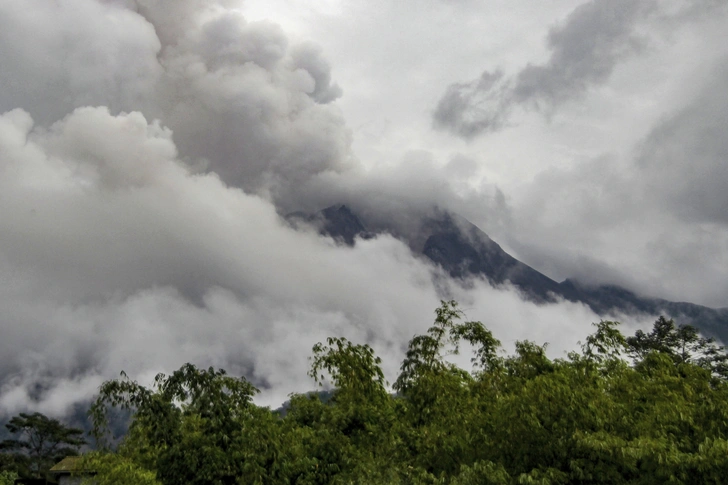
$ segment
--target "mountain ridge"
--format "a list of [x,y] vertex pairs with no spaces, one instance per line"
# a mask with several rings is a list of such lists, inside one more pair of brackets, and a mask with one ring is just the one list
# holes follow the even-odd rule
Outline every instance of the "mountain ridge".
[[[482,230],[461,216],[445,211],[437,211],[435,215],[420,221],[422,234],[415,238],[402,234],[394,234],[399,240],[405,240],[415,253],[438,265],[452,277],[462,281],[472,278],[483,278],[495,287],[509,283],[519,290],[523,297],[538,304],[555,303],[561,299],[586,304],[598,315],[609,318],[617,313],[632,315],[668,316],[677,322],[691,324],[707,335],[718,339],[724,342],[728,341],[728,308],[712,308],[687,302],[675,302],[664,299],[642,296],[631,290],[614,284],[596,285],[586,285],[570,277],[559,283],[510,255],[504,250]],[[344,203],[327,207],[313,214],[298,212],[285,217],[290,221],[301,220],[318,228],[320,234],[330,237],[340,243],[353,246],[357,238],[369,239],[387,231],[370,231],[365,222]]]

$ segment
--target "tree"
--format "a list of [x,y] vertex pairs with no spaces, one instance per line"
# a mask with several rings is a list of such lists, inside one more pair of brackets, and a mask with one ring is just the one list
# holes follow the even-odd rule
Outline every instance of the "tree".
[[723,380],[728,379],[728,357],[723,346],[718,346],[713,338],[702,337],[696,328],[690,325],[676,325],[674,320],[660,316],[654,324],[651,332],[647,334],[641,330],[637,331],[634,336],[626,339],[629,353],[635,361],[641,361],[651,352],[657,352],[669,355],[676,365],[688,363],[697,365],[712,372],[716,378]]
[[364,399],[379,399],[386,396],[386,383],[383,372],[380,367],[381,359],[375,356],[372,348],[368,345],[355,345],[344,338],[327,338],[327,346],[319,343],[313,347],[314,357],[309,375],[321,386],[324,378],[323,371],[328,372],[339,394],[343,393],[353,398]]
[[[100,436],[107,405],[131,408],[134,417],[128,434],[114,453],[91,455],[89,460],[99,484],[270,484],[439,484],[592,483],[596,484],[723,483],[728,475],[728,382],[719,375],[724,350],[689,327],[660,318],[651,333],[639,332],[629,339],[622,335],[617,322],[601,321],[579,350],[562,359],[550,359],[543,344],[519,340],[512,355],[500,357],[500,343],[481,322],[461,322],[462,314],[455,301],[441,302],[433,326],[411,339],[393,395],[388,391],[380,361],[368,344],[355,344],[340,336],[314,346],[310,374],[319,385],[327,376],[333,387],[325,399],[318,393],[292,395],[284,414],[253,405],[254,388],[244,379],[227,376],[223,370],[201,370],[189,364],[169,376],[160,374],[150,389],[124,377],[104,384],[92,412]],[[448,361],[448,355],[471,349],[473,369],[463,369]]]
[[401,372],[394,385],[394,389],[405,394],[412,388],[413,384],[428,374],[439,373],[455,368],[443,360],[443,351],[448,344],[455,346],[457,341],[454,331],[455,322],[461,318],[462,312],[455,301],[442,301],[440,307],[435,310],[436,316],[435,322],[424,335],[417,335],[410,340],[406,356],[401,366]]
[[17,473],[9,471],[0,471],[0,485],[14,485],[15,480],[19,477]]
[[81,468],[85,470],[93,470],[93,475],[81,481],[82,484],[95,485],[161,485],[156,479],[156,473],[152,471],[145,469],[128,457],[121,454],[117,454],[98,452],[93,452],[84,456],[81,463]]
[[20,461],[26,461],[29,474],[41,479],[45,472],[58,461],[67,456],[76,455],[80,446],[87,442],[82,438],[83,433],[81,429],[67,427],[55,419],[51,419],[37,412],[32,414],[22,413],[14,417],[6,424],[6,428],[13,434],[18,435],[18,438],[5,440],[0,444],[0,448],[11,451]]
[[242,474],[246,465],[247,441],[246,430],[251,427],[258,411],[252,404],[252,397],[259,391],[244,378],[228,376],[224,370],[200,369],[191,364],[187,364],[170,375],[158,374],[151,390],[129,379],[122,372],[122,379],[107,381],[101,387],[99,396],[90,411],[94,425],[94,434],[101,443],[107,432],[106,412],[108,406],[117,406],[134,411],[129,438],[138,452],[134,458],[145,467],[156,470],[158,479],[164,484],[221,484],[234,483],[236,477]]
[[502,360],[496,355],[500,348],[501,342],[493,337],[492,333],[479,322],[470,322],[458,323],[463,314],[455,300],[441,301],[441,306],[435,310],[436,317],[434,323],[424,335],[417,335],[410,340],[406,356],[400,368],[401,372],[394,385],[394,389],[405,394],[411,389],[414,383],[429,375],[445,373],[454,373],[463,377],[462,370],[444,360],[449,345],[451,354],[458,354],[460,342],[464,340],[475,347],[475,356],[470,360],[476,368],[490,372],[498,370],[502,364]]

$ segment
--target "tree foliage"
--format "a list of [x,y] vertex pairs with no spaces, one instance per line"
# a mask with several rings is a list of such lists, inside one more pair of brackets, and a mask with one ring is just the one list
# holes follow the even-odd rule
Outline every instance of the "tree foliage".
[[[132,410],[132,427],[116,449],[107,448],[86,457],[86,467],[95,469],[98,484],[397,484],[661,484],[724,483],[728,472],[728,389],[723,348],[688,326],[678,326],[672,321],[660,317],[651,331],[624,337],[617,322],[600,321],[578,350],[556,360],[548,357],[545,344],[519,340],[510,356],[483,323],[467,321],[455,301],[445,301],[436,311],[433,326],[412,338],[391,393],[379,360],[370,345],[353,343],[344,338],[331,338],[314,346],[309,375],[320,385],[331,384],[328,391],[292,395],[284,413],[259,407],[251,401],[257,390],[243,378],[231,377],[221,370],[199,369],[189,364],[169,376],[160,374],[149,389],[124,376],[105,383],[91,411],[98,441],[104,443],[106,413],[111,406]],[[450,362],[449,355],[471,351],[472,369],[462,369]]]
[[9,432],[17,437],[0,442],[0,449],[7,455],[5,461],[13,463],[13,467],[23,475],[41,478],[54,464],[65,456],[76,455],[80,446],[86,443],[82,430],[66,426],[57,420],[37,412],[33,413],[21,413],[13,418],[5,425]]
[[633,336],[626,339],[631,354],[638,362],[651,352],[656,352],[670,356],[675,364],[683,364],[688,363],[696,365],[711,371],[715,376],[724,380],[728,377],[728,357],[723,346],[717,345],[714,339],[701,336],[695,327],[688,325],[682,325],[676,326],[674,320],[661,316],[655,323],[651,332],[647,334],[640,329]]
[[79,469],[93,471],[92,476],[81,472],[77,474],[84,485],[159,485],[160,483],[156,478],[156,472],[145,468],[131,457],[123,453],[112,453],[95,452],[84,455]]
[[258,390],[244,379],[228,376],[223,370],[203,369],[187,364],[169,376],[162,374],[156,376],[153,389],[147,389],[123,374],[121,379],[108,381],[101,386],[100,394],[90,411],[94,425],[94,435],[102,444],[107,433],[106,410],[109,405],[133,410],[134,414],[126,448],[142,467],[157,471],[157,476],[162,483],[215,484],[233,483],[242,471],[242,461],[238,455],[238,444],[247,440],[247,430],[253,426],[255,415],[259,412],[252,403],[252,397]]
[[12,471],[4,470],[0,472],[0,485],[14,485],[16,479],[20,478],[17,473]]

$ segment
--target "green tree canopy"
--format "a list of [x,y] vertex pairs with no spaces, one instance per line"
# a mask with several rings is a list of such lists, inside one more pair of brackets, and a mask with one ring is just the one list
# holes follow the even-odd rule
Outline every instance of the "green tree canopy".
[[55,463],[66,456],[78,454],[78,448],[86,443],[81,429],[67,427],[57,420],[37,412],[32,414],[22,413],[12,418],[5,426],[11,434],[16,435],[16,438],[4,440],[0,444],[0,449],[13,458],[21,473],[41,478]]
[[[333,388],[322,393],[293,394],[284,413],[256,406],[251,400],[257,391],[248,381],[214,369],[201,370],[189,364],[168,376],[160,374],[150,389],[125,377],[105,383],[91,412],[99,440],[104,436],[105,411],[112,405],[133,410],[131,429],[118,448],[89,456],[97,472],[98,483],[225,484],[524,484],[661,484],[724,483],[728,472],[728,385],[719,365],[727,358],[721,347],[690,328],[660,317],[651,332],[624,337],[617,322],[600,321],[578,350],[556,360],[549,357],[546,344],[518,340],[511,355],[505,355],[500,343],[480,321],[463,321],[464,315],[455,301],[444,301],[435,312],[435,321],[423,334],[412,337],[392,391],[387,386],[381,362],[371,346],[333,337],[314,346],[309,375],[320,385],[328,379]],[[448,360],[450,354],[471,352],[472,369],[462,369]]]
[[652,331],[648,333],[638,330],[635,335],[626,339],[630,355],[637,361],[644,359],[651,352],[656,352],[670,356],[676,364],[690,363],[709,370],[719,379],[728,379],[728,357],[723,346],[719,346],[712,337],[708,338],[701,336],[694,326],[682,324],[677,326],[673,320],[660,316],[654,324]]

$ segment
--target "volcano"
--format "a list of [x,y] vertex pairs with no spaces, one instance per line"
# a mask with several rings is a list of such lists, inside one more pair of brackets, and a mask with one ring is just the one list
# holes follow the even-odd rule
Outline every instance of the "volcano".
[[426,216],[415,226],[420,228],[414,233],[381,229],[370,230],[365,220],[346,205],[334,205],[312,214],[298,212],[286,216],[289,221],[301,221],[316,226],[321,234],[332,238],[340,244],[355,245],[357,239],[368,239],[386,232],[408,244],[414,253],[440,267],[454,279],[466,284],[474,279],[485,280],[495,287],[510,285],[516,288],[524,299],[540,304],[554,303],[563,300],[582,303],[588,306],[598,315],[608,319],[620,314],[658,317],[662,315],[674,319],[677,323],[693,325],[706,335],[724,342],[728,342],[728,308],[717,309],[686,302],[677,302],[646,296],[616,285],[588,285],[571,278],[558,282],[510,255],[481,229],[464,218],[446,211],[436,211],[434,215]]

